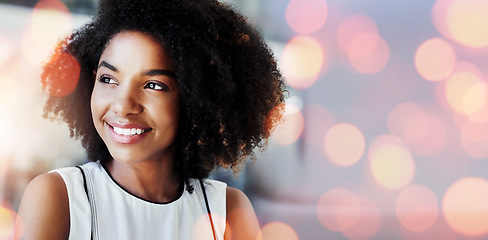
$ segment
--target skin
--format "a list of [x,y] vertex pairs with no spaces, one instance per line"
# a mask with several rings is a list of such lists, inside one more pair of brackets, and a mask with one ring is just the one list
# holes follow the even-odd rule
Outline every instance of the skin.
[[[93,90],[91,104],[94,125],[114,159],[108,162],[105,166],[114,179],[129,192],[144,199],[155,202],[168,202],[178,198],[180,186],[173,170],[175,153],[174,142],[177,134],[179,115],[179,95],[178,84],[173,76],[173,66],[166,50],[149,36],[139,32],[122,32],[113,37],[102,54],[96,74],[96,82]],[[19,210],[19,217],[16,226],[15,239],[67,239],[69,235],[70,221],[67,191],[63,180],[58,173],[46,173],[35,178],[26,189]],[[255,239],[259,231],[259,225],[250,201],[239,189],[227,187],[227,226],[224,238],[236,240],[245,239]],[[142,138],[134,140],[114,135],[113,125],[121,127],[140,128],[147,131]]]

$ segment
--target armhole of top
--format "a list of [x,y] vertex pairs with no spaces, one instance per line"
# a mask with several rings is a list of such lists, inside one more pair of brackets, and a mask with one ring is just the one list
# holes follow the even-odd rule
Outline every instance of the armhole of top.
[[204,184],[202,179],[200,179],[200,184],[203,194],[206,206],[209,219],[211,226],[212,231],[214,240],[217,240],[215,229],[213,221],[213,219],[210,208],[206,192]]

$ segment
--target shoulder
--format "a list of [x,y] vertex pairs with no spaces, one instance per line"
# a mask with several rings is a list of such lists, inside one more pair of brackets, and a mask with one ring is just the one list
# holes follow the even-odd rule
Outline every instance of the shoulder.
[[238,189],[230,187],[227,187],[226,192],[226,204],[227,212],[226,216],[228,224],[227,228],[231,228],[230,231],[227,229],[225,235],[225,239],[255,239],[260,229],[254,210],[247,196],[243,192]]
[[19,210],[19,220],[16,225],[16,239],[22,236],[22,239],[67,239],[69,234],[69,207],[67,190],[63,179],[57,172],[52,172],[40,175],[32,180],[27,187],[24,193]]

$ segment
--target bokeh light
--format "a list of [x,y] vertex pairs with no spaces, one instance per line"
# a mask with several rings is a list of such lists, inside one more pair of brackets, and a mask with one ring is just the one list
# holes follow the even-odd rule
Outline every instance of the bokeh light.
[[408,144],[412,152],[417,155],[421,156],[430,157],[435,155],[442,151],[446,144],[447,136],[447,132],[445,123],[438,117],[432,115],[428,115],[427,122],[428,127],[423,135],[419,140],[412,143]]
[[340,232],[350,239],[368,239],[377,234],[381,224],[381,214],[379,209],[373,201],[367,197],[363,196],[358,196],[352,192],[344,188],[333,188],[323,194],[319,199],[317,205],[317,215],[321,224],[330,231]]
[[478,48],[488,46],[488,3],[483,0],[437,0],[432,8],[432,19],[435,26],[440,33],[446,37],[459,43],[469,47]]
[[468,236],[479,236],[488,233],[488,181],[484,179],[475,177],[467,177],[457,181],[450,186],[443,198],[442,209],[444,216],[447,222],[455,231]]
[[486,85],[483,81],[482,76],[474,72],[467,70],[455,71],[452,76],[447,79],[446,86],[445,90],[446,98],[449,104],[455,111],[466,114],[476,113],[484,104],[486,100],[487,96]]
[[444,123],[437,117],[430,114],[419,105],[411,102],[406,102],[398,105],[393,108],[388,115],[387,126],[390,133],[399,137],[410,147],[411,151],[422,156],[431,156],[439,152],[446,142],[446,128]]
[[298,36],[293,38],[286,44],[281,57],[281,67],[287,83],[292,87],[296,89],[305,89],[314,84],[323,68],[327,68],[328,60],[324,50],[317,40],[311,37],[303,36]]
[[317,209],[317,215],[321,224],[330,231],[339,232],[344,232],[352,228],[358,221],[360,217],[360,212],[358,211],[360,203],[358,198],[355,194],[348,190],[343,188],[333,188],[322,194],[318,201],[316,211]]
[[353,68],[358,72],[364,74],[375,74],[379,72],[384,69],[387,64],[389,59],[390,51],[387,43],[380,35],[369,33],[356,36],[349,44],[347,51],[347,56],[350,63]]
[[39,65],[48,57],[50,52],[55,46],[58,41],[72,32],[73,26],[73,22],[72,17],[64,3],[58,0],[42,0],[37,3],[32,12],[30,24],[21,41],[22,50],[25,56],[35,65]]
[[378,35],[378,28],[375,22],[371,18],[364,15],[357,14],[349,16],[342,21],[339,25],[337,31],[337,42],[340,48],[343,52],[347,52],[351,43],[357,36],[365,34],[373,34]]
[[437,197],[430,189],[425,186],[419,185],[414,185],[406,188],[398,195],[395,206],[396,215],[402,226],[411,231],[416,232],[422,232],[431,228],[436,222],[438,218],[439,209],[438,208]]
[[415,166],[413,158],[409,150],[403,144],[398,144],[398,140],[394,140],[391,142],[387,142],[391,139],[396,139],[393,137],[387,137],[382,135],[381,138],[375,139],[371,145],[368,153],[371,172],[375,180],[382,186],[388,189],[398,189],[407,185],[413,178],[415,170]]
[[449,39],[453,39],[447,27],[447,12],[453,0],[436,0],[432,7],[431,11],[431,15],[432,21],[437,30],[444,36]]
[[[487,87],[488,89],[488,85],[485,83],[479,83],[481,84],[476,84],[474,87],[469,90],[467,94],[469,95],[471,91],[474,91],[473,95],[471,99],[475,98],[477,96],[482,98],[477,100],[476,109],[478,110],[472,110],[474,111],[466,115],[469,119],[470,120],[476,122],[481,122],[488,121],[488,97],[483,97],[485,94],[482,93],[487,92],[488,92]],[[479,89],[483,87],[486,89]],[[483,98],[486,100],[482,101]]]
[[327,132],[324,139],[324,149],[326,154],[331,161],[337,165],[346,167],[351,166],[358,162],[362,156],[364,152],[365,148],[365,141],[364,136],[360,129],[353,125],[348,123],[339,123],[330,128]]
[[359,216],[357,221],[352,227],[342,233],[350,239],[355,240],[372,239],[378,232],[381,226],[382,220],[380,211],[376,203],[367,197],[361,196],[359,199],[359,208],[354,210],[359,212]]
[[456,61],[456,56],[454,51],[450,44],[446,41],[442,39],[438,38],[433,38],[426,41],[420,45],[416,52],[415,57],[415,65],[418,72],[422,77],[430,81],[439,81],[444,79],[448,77],[452,72],[454,68]]
[[[213,234],[212,229],[209,224],[209,219],[210,215],[208,214],[204,214],[195,221],[193,226],[192,229],[192,240],[198,240],[203,238],[204,239],[208,237],[213,237]],[[228,227],[227,223],[224,217],[221,216],[217,214],[211,214],[212,220],[216,231],[219,232],[222,230],[224,230],[220,228],[224,226]]]
[[0,205],[0,239],[13,239],[13,237],[15,222],[17,214],[15,212],[8,208]]
[[488,46],[488,2],[484,0],[455,0],[451,2],[446,15],[446,19],[447,27],[454,40],[458,41],[460,43],[470,47],[476,47],[476,48]]
[[393,108],[390,112],[388,116],[387,123],[388,129],[391,133],[396,135],[403,139],[407,143],[413,143],[420,140],[425,134],[429,127],[428,122],[428,116],[422,108],[416,104],[410,102],[406,102],[398,105]]
[[302,114],[299,108],[288,102],[285,107],[284,121],[278,125],[272,136],[272,140],[280,145],[287,146],[292,144],[298,140],[303,132],[304,126],[304,119]]
[[309,143],[318,145],[322,146],[324,138],[327,132],[332,126],[334,121],[331,112],[327,109],[321,105],[315,104],[309,104],[304,107],[302,111],[305,119],[305,127],[303,136],[305,141]]
[[0,73],[0,113],[4,113],[11,109],[15,102],[18,98],[19,92],[19,88],[17,84],[10,76],[3,74]]
[[299,240],[298,236],[295,231],[292,227],[285,223],[279,222],[270,222],[262,227],[260,232],[256,240],[289,240]]
[[325,0],[291,0],[288,5],[285,12],[286,19],[289,26],[296,32],[303,34],[307,34],[312,33],[320,29],[324,24],[327,18],[328,13],[328,9],[327,4]]
[[466,121],[461,130],[461,139],[462,145],[466,152],[472,157],[478,159],[483,159],[488,158],[488,121],[480,122]]

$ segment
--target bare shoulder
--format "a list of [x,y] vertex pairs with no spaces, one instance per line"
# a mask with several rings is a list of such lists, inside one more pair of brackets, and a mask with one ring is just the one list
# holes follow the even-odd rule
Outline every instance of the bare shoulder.
[[238,189],[230,187],[227,187],[226,193],[227,207],[227,219],[228,225],[225,234],[224,238],[236,240],[241,239],[255,239],[260,230],[258,222],[253,208],[247,196],[243,192]]
[[15,239],[67,239],[69,235],[69,207],[67,191],[64,181],[58,173],[53,172],[39,175],[30,182],[24,193],[19,210],[19,217],[16,224]]

